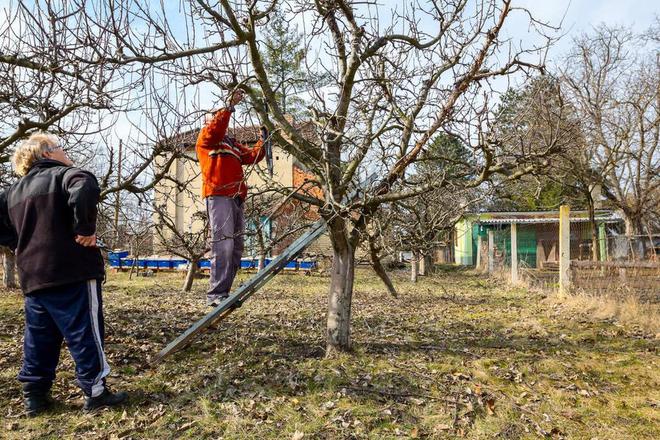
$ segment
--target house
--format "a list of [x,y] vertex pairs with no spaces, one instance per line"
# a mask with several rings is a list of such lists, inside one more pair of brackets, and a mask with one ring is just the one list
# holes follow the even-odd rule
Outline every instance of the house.
[[[495,248],[499,250],[501,258],[510,262],[511,244],[510,232],[512,223],[517,225],[517,247],[519,263],[525,267],[539,268],[556,263],[559,259],[559,211],[527,211],[523,212],[474,212],[464,214],[455,225],[453,230],[455,263],[461,265],[477,265],[480,242],[482,255],[487,244],[489,231],[493,231]],[[591,259],[591,234],[588,212],[579,210],[570,212],[571,259]],[[597,210],[595,217],[598,228],[601,260],[605,260],[607,255],[607,240],[608,232],[621,226],[623,222],[621,215],[609,210]]]
[[[204,223],[205,204],[201,194],[202,179],[195,151],[195,145],[199,130],[192,130],[172,137],[166,141],[173,143],[179,148],[184,150],[184,157],[173,160],[165,179],[156,184],[154,201],[155,205],[163,208],[167,215],[173,222],[178,231],[190,233],[203,233]],[[273,164],[273,179],[283,187],[298,188],[309,176],[303,165],[277,144],[272,146]],[[287,227],[286,221],[278,222],[296,202],[291,202],[288,206],[280,207],[277,213],[264,213],[260,220],[266,238],[278,236],[278,229]],[[266,172],[266,161],[262,160],[259,164],[244,167],[250,193],[261,192],[267,185],[262,177]],[[228,133],[244,144],[252,146],[256,143],[260,135],[259,126],[230,127]],[[254,234],[249,234],[256,229],[255,221],[247,219],[247,230],[245,256],[256,256]],[[329,237],[323,236],[307,250],[309,254],[328,255],[330,251]],[[298,127],[304,136],[316,137],[313,123],[302,123]],[[274,246],[272,253],[276,255],[293,240],[293,236]],[[314,206],[306,210],[305,219],[311,222],[319,218]],[[162,244],[156,237],[154,245],[156,252],[161,252],[163,248]],[[163,158],[156,166],[161,168],[168,158]]]

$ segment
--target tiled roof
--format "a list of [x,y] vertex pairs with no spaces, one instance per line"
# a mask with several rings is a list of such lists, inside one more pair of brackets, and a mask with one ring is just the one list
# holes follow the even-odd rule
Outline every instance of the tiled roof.
[[[511,217],[505,218],[498,218],[476,219],[476,223],[485,225],[506,224],[514,223],[519,224],[536,224],[559,223],[559,216],[555,217],[524,218]],[[618,223],[624,220],[617,214],[612,214],[607,216],[596,216],[595,221],[603,223]],[[589,221],[589,217],[576,217],[570,216],[570,223],[585,223]]]
[[[228,135],[235,138],[240,142],[246,144],[253,144],[259,139],[260,133],[260,127],[256,125],[251,126],[237,127],[229,127],[228,131]],[[194,129],[173,136],[167,140],[173,142],[188,148],[194,148],[200,129]],[[311,121],[305,121],[303,122],[294,122],[294,128],[300,131],[305,138],[311,140],[318,137],[314,125]]]

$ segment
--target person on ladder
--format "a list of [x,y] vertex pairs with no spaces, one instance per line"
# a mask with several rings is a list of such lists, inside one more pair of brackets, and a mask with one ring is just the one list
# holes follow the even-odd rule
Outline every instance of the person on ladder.
[[235,106],[241,102],[245,93],[239,89],[229,95],[228,106],[216,112],[207,124],[201,129],[196,142],[196,151],[202,173],[202,195],[205,199],[209,221],[211,241],[211,260],[210,283],[207,293],[207,305],[215,307],[228,297],[235,276],[240,266],[244,245],[244,203],[247,193],[247,185],[245,181],[242,166],[259,163],[265,156],[263,133],[254,148],[243,145],[235,139],[227,135],[228,126]]

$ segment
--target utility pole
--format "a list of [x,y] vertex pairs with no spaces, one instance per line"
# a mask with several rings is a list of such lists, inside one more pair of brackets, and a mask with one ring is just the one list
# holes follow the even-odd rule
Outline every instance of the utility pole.
[[[119,240],[120,235],[119,230],[119,223],[120,201],[120,191],[115,192],[115,201],[114,224],[115,237],[114,242],[114,247],[117,247]],[[119,143],[118,150],[117,183],[117,187],[119,187],[121,183],[122,175],[122,163],[123,159],[122,155],[123,151],[123,142],[120,138]]]

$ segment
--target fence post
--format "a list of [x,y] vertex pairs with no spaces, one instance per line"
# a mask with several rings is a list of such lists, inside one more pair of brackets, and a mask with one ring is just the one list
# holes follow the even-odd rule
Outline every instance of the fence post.
[[568,294],[570,286],[570,207],[567,205],[560,206],[559,221],[559,291],[560,295],[564,295]]
[[488,273],[490,273],[494,272],[494,231],[489,229],[488,234]]
[[477,248],[476,265],[476,269],[479,270],[481,265],[481,256],[482,252],[481,248],[482,244],[482,239],[481,235],[477,235]]
[[514,285],[518,283],[518,265],[517,242],[517,223],[511,223],[510,229],[511,233],[511,281]]

